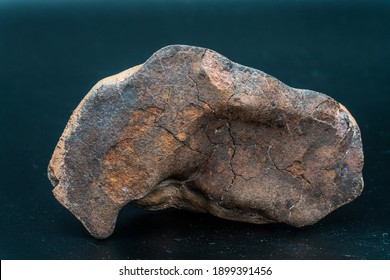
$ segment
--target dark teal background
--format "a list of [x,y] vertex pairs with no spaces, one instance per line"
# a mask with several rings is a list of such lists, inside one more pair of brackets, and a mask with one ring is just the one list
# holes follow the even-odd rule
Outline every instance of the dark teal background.
[[[390,259],[390,97],[390,1],[152,1],[78,1],[0,1],[0,259],[272,259]],[[102,241],[93,239],[78,221],[54,199],[46,173],[46,169],[52,153],[72,111],[83,97],[98,80],[143,62],[155,51],[168,44],[188,44],[210,48],[241,64],[257,68],[276,77],[291,86],[311,89],[326,93],[345,105],[355,117],[362,131],[365,156],[364,178],[365,189],[361,197],[350,204],[337,210],[315,225],[299,229],[283,225],[255,225],[226,221],[206,215],[173,210],[150,212],[127,206],[120,214],[115,232],[109,239]]]

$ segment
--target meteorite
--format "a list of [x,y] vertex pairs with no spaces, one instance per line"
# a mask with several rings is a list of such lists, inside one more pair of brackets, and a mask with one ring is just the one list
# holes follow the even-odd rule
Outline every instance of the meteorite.
[[127,204],[154,210],[171,207],[209,213],[222,218],[259,224],[281,222],[298,227],[313,224],[329,213],[359,196],[363,188],[363,156],[361,136],[357,123],[345,107],[326,95],[310,90],[292,88],[264,72],[238,64],[211,50],[194,46],[172,45],[157,51],[145,63],[98,82],[75,109],[55,149],[48,168],[49,179],[55,187],[53,193],[57,200],[74,214],[95,238],[107,238],[113,231],[119,210]]

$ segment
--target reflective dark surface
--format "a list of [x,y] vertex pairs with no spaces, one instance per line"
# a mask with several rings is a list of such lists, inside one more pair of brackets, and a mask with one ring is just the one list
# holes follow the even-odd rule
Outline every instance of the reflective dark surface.
[[[169,1],[165,4],[149,0],[112,5],[105,1],[66,4],[60,1],[25,4],[9,1],[0,1],[0,206],[0,259],[298,259],[390,259],[390,181],[389,177],[390,139],[390,5],[388,1],[216,1],[211,4],[207,1]],[[143,62],[156,50],[166,45],[178,43],[202,46],[217,51],[238,63],[260,69],[295,87],[312,89],[328,94],[346,106],[355,117],[362,131],[365,156],[365,191],[356,201],[335,211],[316,225],[300,229],[282,225],[255,225],[226,221],[206,215],[173,210],[150,212],[126,206],[120,214],[115,232],[109,239],[102,241],[93,239],[76,219],[54,199],[46,173],[48,161],[72,111],[92,86],[102,78]]]

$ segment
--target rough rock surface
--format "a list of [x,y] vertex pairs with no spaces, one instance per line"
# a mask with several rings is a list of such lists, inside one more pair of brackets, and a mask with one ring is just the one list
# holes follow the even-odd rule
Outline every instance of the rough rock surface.
[[83,99],[71,117],[57,145],[49,165],[49,177],[54,187],[54,196],[80,220],[91,234],[98,238],[106,238],[112,233],[119,210],[128,203],[149,209],[160,209],[171,207],[209,213],[225,219],[255,223],[283,222],[298,227],[313,224],[332,211],[356,198],[363,189],[362,169],[363,155],[360,131],[354,119],[345,107],[326,95],[309,90],[295,89],[260,71],[234,63],[214,51],[202,48],[178,45],[165,47],[154,54],[143,64],[101,81]]

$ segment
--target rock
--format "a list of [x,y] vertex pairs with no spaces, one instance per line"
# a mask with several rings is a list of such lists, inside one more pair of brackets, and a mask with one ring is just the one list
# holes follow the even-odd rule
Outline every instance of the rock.
[[92,88],[73,113],[55,149],[48,170],[50,180],[55,187],[53,192],[58,201],[73,213],[95,238],[106,238],[112,233],[119,210],[128,203],[153,210],[171,207],[209,213],[222,218],[259,224],[281,222],[298,227],[313,224],[334,210],[359,196],[363,188],[362,170],[363,155],[360,131],[355,120],[345,107],[326,95],[309,90],[295,89],[260,71],[234,63],[214,51],[202,48],[178,45],[165,47],[154,54],[143,64],[101,81]]

